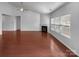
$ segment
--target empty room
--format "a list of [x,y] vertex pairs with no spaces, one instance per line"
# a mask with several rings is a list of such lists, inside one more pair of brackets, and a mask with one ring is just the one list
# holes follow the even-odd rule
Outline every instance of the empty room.
[[79,2],[0,2],[0,57],[78,57],[79,55],[79,37],[79,26],[78,28],[79,22]]

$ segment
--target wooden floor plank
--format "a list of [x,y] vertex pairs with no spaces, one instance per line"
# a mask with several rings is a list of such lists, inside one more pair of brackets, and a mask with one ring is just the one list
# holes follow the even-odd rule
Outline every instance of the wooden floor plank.
[[[52,56],[56,57],[60,57],[63,56],[61,57],[68,56],[77,56],[73,53],[67,48],[62,44],[55,38],[49,34],[47,33],[31,31],[30,32],[28,31],[24,31],[20,32],[20,31],[15,32],[11,31],[3,31],[2,39],[1,37],[0,40],[0,56],[7,56],[11,57],[11,56],[15,57],[13,56],[18,57],[18,56],[21,57],[19,56],[24,57],[54,57]],[[69,52],[66,52],[67,49]],[[71,53],[73,54],[70,54]]]

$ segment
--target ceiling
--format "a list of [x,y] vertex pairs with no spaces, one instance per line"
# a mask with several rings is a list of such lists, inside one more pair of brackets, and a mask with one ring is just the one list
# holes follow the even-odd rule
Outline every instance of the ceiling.
[[52,12],[59,7],[65,3],[66,2],[9,2],[9,4],[10,4],[18,9],[20,9],[22,6],[24,9],[25,10],[29,10],[40,13],[45,14],[51,13]]

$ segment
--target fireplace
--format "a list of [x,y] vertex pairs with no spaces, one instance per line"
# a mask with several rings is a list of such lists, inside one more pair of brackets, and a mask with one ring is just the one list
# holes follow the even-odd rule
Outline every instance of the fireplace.
[[47,26],[41,26],[42,28],[41,27],[42,32],[47,32]]

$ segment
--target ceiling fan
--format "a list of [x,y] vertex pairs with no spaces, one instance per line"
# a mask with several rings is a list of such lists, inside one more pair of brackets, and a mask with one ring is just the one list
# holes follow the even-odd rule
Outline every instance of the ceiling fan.
[[23,2],[20,2],[20,9],[18,9],[22,12],[27,11],[29,9],[24,9],[24,7]]
[[23,4],[23,2],[20,2],[21,7],[20,10],[22,13],[24,11]]
[[24,8],[23,2],[20,2],[20,7],[16,9],[19,10],[21,12],[27,11],[31,11],[36,12],[35,10],[32,10]]

